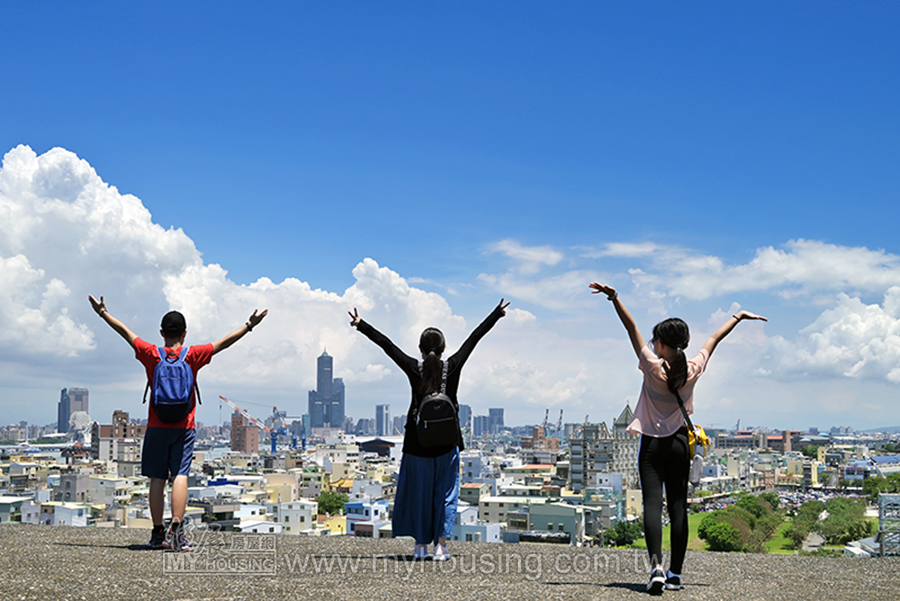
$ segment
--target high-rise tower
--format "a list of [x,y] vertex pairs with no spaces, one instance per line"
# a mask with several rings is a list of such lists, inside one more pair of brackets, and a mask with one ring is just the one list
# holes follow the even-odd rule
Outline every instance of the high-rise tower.
[[319,428],[326,427],[339,428],[343,427],[345,415],[344,398],[344,385],[341,378],[333,378],[333,358],[326,351],[317,360],[317,389],[309,391],[308,410],[311,428]]

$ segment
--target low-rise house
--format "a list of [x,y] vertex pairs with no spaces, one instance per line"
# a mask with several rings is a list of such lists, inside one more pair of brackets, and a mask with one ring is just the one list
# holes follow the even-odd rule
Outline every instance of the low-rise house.
[[303,534],[317,527],[317,512],[318,504],[314,501],[301,499],[296,501],[268,504],[267,509],[273,521],[282,524],[284,534]]
[[545,503],[543,504],[534,504],[529,507],[529,527],[530,531],[563,532],[568,534],[570,544],[579,546],[584,542],[585,530],[585,508],[564,503]]
[[32,497],[28,496],[0,495],[0,522],[5,522],[14,521],[13,517],[21,516],[23,504],[32,500]]
[[282,525],[276,522],[259,520],[246,520],[237,525],[234,526],[235,529],[243,533],[254,533],[277,534],[281,534],[282,530]]
[[355,535],[355,529],[357,524],[364,522],[380,522],[387,521],[388,515],[388,501],[380,500],[382,501],[358,502],[349,502],[345,503],[345,514],[347,522],[347,535]]

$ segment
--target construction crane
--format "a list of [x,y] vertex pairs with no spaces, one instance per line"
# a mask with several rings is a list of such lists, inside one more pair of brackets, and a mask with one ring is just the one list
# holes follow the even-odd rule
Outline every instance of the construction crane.
[[[289,429],[288,429],[284,420],[289,419],[302,419],[302,416],[293,416],[283,415],[278,411],[277,406],[273,406],[273,414],[271,418],[273,421],[273,426],[277,431],[277,435],[287,434],[291,434],[292,438],[293,447],[296,448],[296,435]],[[301,439],[302,449],[306,451],[306,432],[304,427],[301,434]]]
[[545,412],[545,416],[543,420],[541,428],[543,431],[545,436],[547,435],[546,432],[548,424],[549,412],[549,408],[547,408]]
[[588,425],[589,421],[589,414],[586,414],[585,418],[584,419],[584,425]]
[[556,425],[556,436],[560,438],[562,425],[563,415],[563,409],[560,409],[560,412],[558,421]]
[[277,438],[279,434],[292,435],[292,446],[296,449],[296,437],[285,428],[280,428],[276,430],[271,429],[262,422],[247,412],[225,397],[221,395],[219,398],[248,420],[254,425],[270,435],[271,441],[271,453],[276,454]]

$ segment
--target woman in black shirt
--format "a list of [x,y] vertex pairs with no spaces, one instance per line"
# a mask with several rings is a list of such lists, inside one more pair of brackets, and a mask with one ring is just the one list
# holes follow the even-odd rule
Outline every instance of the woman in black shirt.
[[455,444],[428,447],[420,440],[414,424],[420,401],[431,393],[444,391],[458,412],[457,392],[462,367],[479,341],[505,313],[508,304],[501,300],[496,308],[470,335],[457,352],[446,360],[446,376],[441,355],[446,347],[443,335],[437,328],[427,328],[420,337],[419,348],[423,359],[421,363],[401,350],[383,334],[360,318],[355,308],[350,314],[352,325],[383,349],[408,377],[412,392],[404,436],[403,453],[394,508],[392,527],[394,536],[412,536],[416,542],[414,557],[420,558],[428,557],[428,543],[434,542],[434,560],[448,560],[447,539],[452,535],[455,522],[459,487],[459,452],[465,448],[460,430]]

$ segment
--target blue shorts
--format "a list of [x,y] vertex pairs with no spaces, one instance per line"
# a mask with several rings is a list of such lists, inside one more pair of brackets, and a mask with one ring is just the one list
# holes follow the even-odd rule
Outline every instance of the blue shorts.
[[193,429],[147,427],[145,434],[142,455],[142,475],[151,478],[169,479],[181,475],[188,476],[192,462],[194,443],[197,432]]

